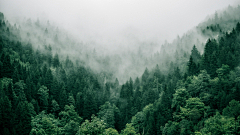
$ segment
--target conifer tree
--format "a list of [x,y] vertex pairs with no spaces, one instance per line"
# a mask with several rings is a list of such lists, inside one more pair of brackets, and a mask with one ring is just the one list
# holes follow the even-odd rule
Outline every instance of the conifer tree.
[[15,122],[14,126],[15,124],[16,133],[19,134],[29,134],[31,130],[31,113],[29,113],[33,110],[30,110],[29,105],[26,101],[20,101],[18,104],[18,105],[15,111]]
[[58,55],[57,52],[54,56],[53,61],[53,67],[58,67],[60,64]]
[[146,68],[142,76],[142,83],[146,83],[147,79],[149,75],[149,72],[147,68]]
[[86,92],[84,96],[86,97],[84,97],[83,112],[83,118],[86,119],[91,119],[89,118],[93,115],[91,114],[96,114],[97,108],[96,99],[95,101],[95,96],[92,89],[90,87]]
[[191,55],[188,63],[188,75],[191,75],[189,76],[194,75],[197,73],[197,67],[194,61],[193,60],[193,59]]
[[10,60],[10,56],[8,55],[4,56],[6,55],[2,55],[1,62],[2,60],[1,78],[2,77],[4,77],[11,78],[13,73],[13,68]]
[[39,101],[39,105],[41,110],[47,110],[48,108],[48,104],[49,106],[48,102],[49,96],[49,88],[48,90],[46,86],[41,86],[40,90],[39,88],[37,95],[38,93]]
[[195,45],[194,44],[192,51],[191,50],[191,55],[193,59],[194,62],[197,63],[198,63],[201,58],[201,56]]
[[9,133],[7,134],[11,133],[13,126],[12,128],[13,124],[14,123],[10,123],[12,122],[13,113],[12,115],[12,108],[11,101],[9,100],[7,96],[3,95],[2,96],[0,99],[0,126],[2,130],[0,132],[2,134]]

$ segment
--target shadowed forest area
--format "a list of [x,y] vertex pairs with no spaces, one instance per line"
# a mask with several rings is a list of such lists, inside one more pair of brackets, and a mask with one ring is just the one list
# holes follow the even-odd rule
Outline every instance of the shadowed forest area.
[[225,134],[240,134],[240,16],[240,6],[233,7],[229,6],[225,10],[217,12],[194,28],[188,31],[182,36],[175,39],[170,43],[166,42],[156,51],[151,54],[158,44],[154,42],[141,42],[137,49],[114,54],[103,54],[100,50],[93,48],[86,43],[80,42],[74,38],[65,30],[53,25],[51,21],[33,20],[24,18],[14,22],[8,21],[4,13],[0,13],[0,130],[0,135],[120,135],[175,135],[179,134],[184,135],[192,134],[199,135],[212,134],[216,135]]

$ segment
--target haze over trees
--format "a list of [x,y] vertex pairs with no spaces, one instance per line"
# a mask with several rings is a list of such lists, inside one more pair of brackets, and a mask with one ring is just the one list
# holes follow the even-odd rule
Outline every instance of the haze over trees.
[[[27,134],[36,135],[53,135],[57,134],[72,135],[138,135],[156,135],[161,134],[165,135],[188,134],[240,134],[240,66],[240,6],[233,7],[229,6],[226,10],[216,13],[181,37],[177,37],[172,43],[165,42],[158,51],[151,55],[144,52],[145,47],[140,47],[135,51],[124,52],[127,55],[114,54],[104,55],[96,49],[90,47],[85,43],[79,43],[62,29],[52,25],[50,21],[44,22],[40,19],[34,20],[25,18],[16,22],[9,22],[4,14],[0,12],[0,130],[0,134],[7,135],[23,135]],[[151,49],[151,43],[143,43]],[[121,74],[121,82],[117,76]],[[124,77],[127,73],[129,77]]]

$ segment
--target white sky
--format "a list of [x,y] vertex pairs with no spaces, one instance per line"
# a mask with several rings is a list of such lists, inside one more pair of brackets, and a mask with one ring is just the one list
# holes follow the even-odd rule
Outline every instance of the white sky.
[[3,12],[7,18],[18,16],[36,18],[43,15],[49,18],[50,22],[55,22],[63,27],[68,29],[83,39],[95,39],[103,44],[107,44],[108,42],[114,43],[125,38],[119,38],[119,36],[129,36],[131,35],[143,40],[164,41],[166,38],[169,42],[178,35],[181,35],[188,30],[192,28],[202,21],[203,21],[206,16],[212,14],[217,10],[222,9],[230,5],[234,6],[240,0],[0,0],[0,12]]

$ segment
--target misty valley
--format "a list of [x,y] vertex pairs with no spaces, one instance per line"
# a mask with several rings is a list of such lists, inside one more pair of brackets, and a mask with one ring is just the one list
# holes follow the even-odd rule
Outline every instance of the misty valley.
[[115,41],[109,41],[108,47],[97,46],[98,40],[85,41],[81,40],[69,30],[45,18],[30,18],[22,17],[10,18],[0,10],[0,135],[124,135],[221,135],[240,134],[240,13],[240,5],[229,6],[223,10],[217,11],[209,16],[192,29],[186,29],[185,33],[170,41],[166,41],[161,44],[154,40],[140,40],[135,37],[136,32],[126,34],[127,38],[121,38],[123,46],[114,45]]

